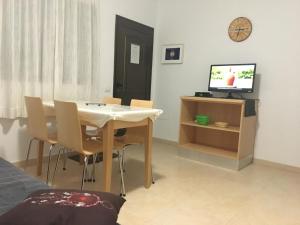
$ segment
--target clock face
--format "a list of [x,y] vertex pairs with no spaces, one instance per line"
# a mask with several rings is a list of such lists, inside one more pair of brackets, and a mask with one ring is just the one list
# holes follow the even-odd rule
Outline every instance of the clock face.
[[229,36],[232,40],[236,42],[240,42],[246,40],[250,35],[252,31],[252,26],[251,22],[248,18],[244,17],[239,17],[235,19],[234,19],[229,26],[228,31]]

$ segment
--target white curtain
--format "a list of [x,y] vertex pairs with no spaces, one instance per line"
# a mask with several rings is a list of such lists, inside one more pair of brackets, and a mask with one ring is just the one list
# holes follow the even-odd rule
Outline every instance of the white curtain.
[[24,100],[24,95],[39,96],[46,100],[52,100],[56,98],[68,100],[88,100],[98,95],[96,82],[99,75],[99,29],[98,16],[99,8],[95,0],[0,0],[0,117],[5,118],[15,118],[25,115]]
[[94,0],[83,0],[79,1],[69,0],[57,0],[58,7],[56,19],[56,46],[55,69],[55,98],[73,100],[84,100],[94,98],[97,94],[98,89],[95,84],[99,75],[99,67],[98,67],[100,60],[99,47],[100,39],[99,35],[98,12],[97,14],[99,8]]

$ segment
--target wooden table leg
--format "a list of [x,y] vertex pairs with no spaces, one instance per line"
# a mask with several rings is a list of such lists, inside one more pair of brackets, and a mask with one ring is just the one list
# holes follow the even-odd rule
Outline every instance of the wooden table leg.
[[102,190],[108,192],[110,192],[111,186],[112,166],[112,159],[113,139],[114,135],[113,128],[113,122],[112,120],[107,122],[103,129],[103,164],[104,162],[103,171],[103,175]]
[[146,127],[145,146],[145,166],[144,185],[147,189],[148,188],[151,186],[152,182],[152,139],[153,127],[153,123],[151,119],[148,119],[148,126]]
[[39,140],[38,145],[38,156],[37,169],[36,174],[37,172],[37,176],[41,176],[42,174],[43,158],[43,157],[44,141]]

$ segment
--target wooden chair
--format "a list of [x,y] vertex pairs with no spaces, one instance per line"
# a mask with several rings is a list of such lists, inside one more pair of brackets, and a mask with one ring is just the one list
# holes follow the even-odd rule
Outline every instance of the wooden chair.
[[[102,129],[98,128],[97,129],[87,130],[85,132],[86,138],[101,138],[102,134]],[[122,99],[120,98],[116,98],[108,96],[106,96],[102,99],[101,103],[108,104],[122,105],[121,104]]]
[[[124,135],[124,141],[131,144],[143,144],[144,142],[144,128],[140,127],[134,127],[136,128],[131,128],[127,129],[126,135]],[[132,99],[130,105],[131,107],[148,108],[153,108],[153,101],[149,100],[146,100]]]
[[148,108],[153,108],[153,101],[149,100],[142,100],[136,99],[132,99],[130,105],[131,107],[135,107]]
[[102,101],[102,103],[107,104],[114,104],[121,105],[121,103],[122,99],[120,98],[116,98],[108,96],[105,96]]
[[[83,189],[85,176],[86,176],[86,171],[88,163],[88,157],[93,156],[97,153],[102,152],[102,146],[101,142],[93,140],[87,140],[82,138],[81,126],[78,114],[78,111],[76,103],[58,101],[54,101],[55,107],[56,116],[57,124],[57,139],[59,144],[70,150],[76,151],[84,156],[84,167],[82,177],[81,186],[81,190]],[[55,175],[57,167],[61,152],[59,150],[59,153],[53,175],[53,180]],[[95,169],[93,167],[93,175]],[[92,158],[95,160],[95,157]]]
[[48,132],[47,123],[41,98],[37,97],[33,97],[25,96],[25,103],[28,116],[28,131],[32,138],[30,140],[27,152],[26,161],[26,165],[28,164],[29,156],[31,148],[32,141],[35,140],[42,141],[50,144],[49,152],[48,165],[47,174],[47,178],[46,182],[48,183],[49,177],[50,164],[52,151],[54,147],[57,143],[56,133],[50,133]]
[[[128,146],[135,144],[144,144],[145,140],[144,133],[145,132],[143,127],[133,127],[135,128],[130,128],[126,129],[126,131],[125,135],[119,137],[115,137],[114,142],[114,148],[118,153],[120,165],[120,170],[122,174],[124,171],[124,161],[125,151]],[[130,105],[132,107],[148,108],[152,108],[153,106],[153,101],[149,100],[144,100],[132,99]],[[124,180],[121,180],[121,181],[123,185],[122,189],[123,196],[126,196],[126,193],[124,184]],[[153,178],[152,181],[154,183]],[[121,178],[123,177],[122,175]]]
[[[76,151],[84,156],[84,166],[82,175],[81,186],[81,191],[84,186],[84,181],[86,176],[86,172],[88,163],[88,159],[91,155],[93,158],[93,162],[92,179],[95,180],[95,167],[96,155],[104,150],[102,144],[99,140],[87,139],[82,139],[82,133],[81,126],[76,103],[69,102],[55,101],[55,107],[57,123],[57,137],[58,143],[66,148],[71,150]],[[53,175],[53,180],[55,175],[60,156],[60,150]]]
[[[143,144],[144,142],[144,132],[143,127],[136,127],[134,128],[128,128],[125,135],[120,137],[116,137],[115,139],[121,141],[125,143],[136,144]],[[153,108],[153,101],[149,100],[144,100],[132,99],[130,105],[131,107],[148,108]]]

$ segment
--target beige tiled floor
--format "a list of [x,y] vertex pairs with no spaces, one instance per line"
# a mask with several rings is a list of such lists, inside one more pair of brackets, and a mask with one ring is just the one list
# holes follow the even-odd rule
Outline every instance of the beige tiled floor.
[[[261,165],[252,165],[238,172],[223,169],[195,162],[178,157],[176,147],[160,143],[154,143],[153,150],[153,160],[156,183],[149,189],[143,188],[143,150],[139,147],[132,147],[126,153],[126,176],[127,200],[122,209],[118,220],[121,225],[250,225],[300,225],[300,174]],[[58,188],[80,188],[81,167],[69,159],[66,172],[59,169],[53,185]],[[113,183],[113,192],[119,193],[120,184],[117,160],[114,160]],[[89,190],[100,190],[100,178],[95,184],[87,184],[85,188]],[[101,176],[102,164],[97,164],[97,177]],[[34,167],[26,169],[30,174],[34,171]]]

